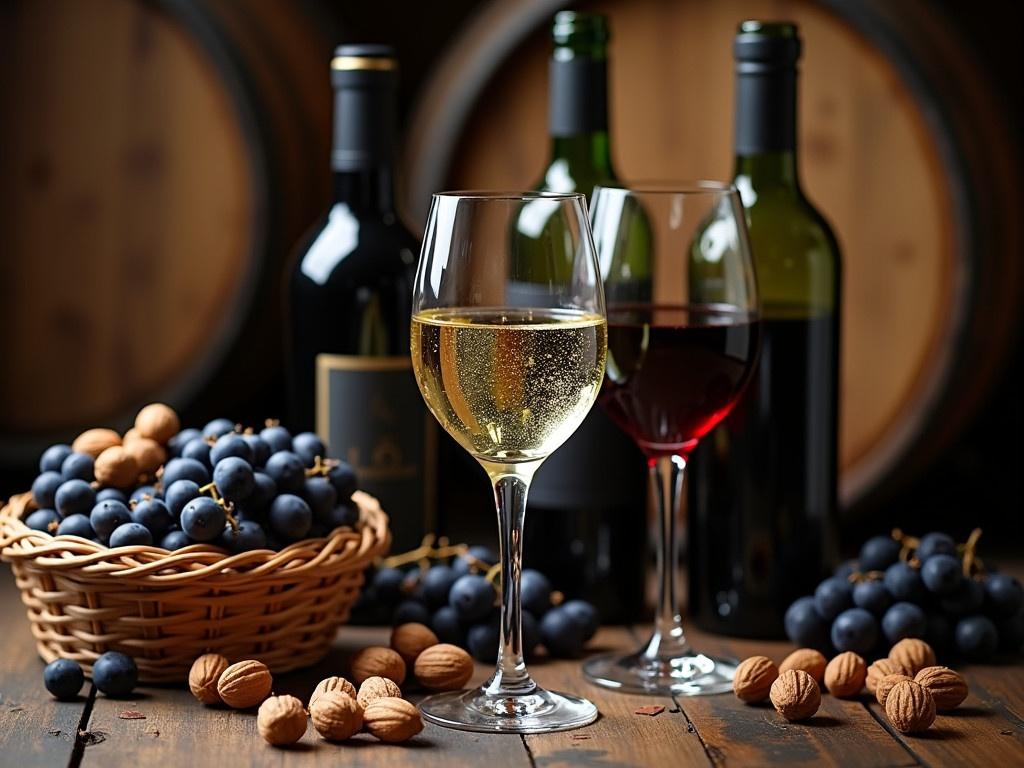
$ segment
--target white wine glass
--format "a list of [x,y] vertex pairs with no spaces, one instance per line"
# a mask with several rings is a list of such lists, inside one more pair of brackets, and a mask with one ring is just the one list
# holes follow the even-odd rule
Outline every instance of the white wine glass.
[[[541,689],[528,674],[522,650],[520,588],[523,529],[529,485],[540,464],[576,430],[594,403],[604,379],[607,331],[602,287],[583,194],[447,192],[433,195],[414,287],[411,335],[411,354],[416,380],[428,407],[446,431],[479,462],[493,485],[499,526],[500,578],[500,640],[495,674],[480,688],[430,696],[419,705],[426,720],[448,727],[481,732],[533,733],[563,730],[585,725],[597,718],[597,708],[586,699]],[[528,238],[519,232],[524,218],[535,223]]]

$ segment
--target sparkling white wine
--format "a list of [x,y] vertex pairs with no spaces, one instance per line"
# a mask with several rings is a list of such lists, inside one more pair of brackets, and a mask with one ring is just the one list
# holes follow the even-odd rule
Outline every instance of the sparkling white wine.
[[445,430],[478,459],[499,464],[535,461],[545,458],[572,434],[589,411],[601,386],[605,367],[607,327],[603,316],[571,310],[537,309],[454,308],[419,312],[412,317],[411,348],[414,372],[426,402]]

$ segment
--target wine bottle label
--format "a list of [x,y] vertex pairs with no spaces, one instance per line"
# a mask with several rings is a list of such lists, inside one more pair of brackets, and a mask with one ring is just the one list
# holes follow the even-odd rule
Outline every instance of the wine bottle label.
[[316,407],[317,431],[327,444],[331,453],[352,465],[359,477],[360,488],[376,497],[390,517],[394,551],[405,551],[419,545],[424,534],[437,528],[435,501],[436,457],[436,423],[427,411],[415,381],[409,356],[373,357],[319,354],[316,360]]

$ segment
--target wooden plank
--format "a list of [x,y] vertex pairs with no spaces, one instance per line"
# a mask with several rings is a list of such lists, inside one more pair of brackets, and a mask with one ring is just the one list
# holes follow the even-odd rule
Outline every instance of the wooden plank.
[[[66,765],[71,757],[78,728],[88,699],[84,696],[73,702],[56,702],[46,691],[42,683],[43,664],[38,656],[10,570],[4,566],[0,568],[0,613],[5,619],[0,638],[0,764],[22,767]],[[89,686],[84,686],[84,693],[88,693]]]
[[985,666],[975,665],[963,670],[971,692],[984,702],[988,706],[999,712],[1003,717],[1019,726],[1024,726],[1024,681],[1021,674],[1021,668],[1019,664],[1009,670],[1002,665],[994,666]]
[[[531,664],[531,673],[536,681],[544,687],[587,697],[598,706],[601,717],[590,727],[561,733],[530,735],[523,737],[536,764],[546,766],[585,765],[593,764],[621,766],[711,766],[710,761],[698,736],[688,725],[686,718],[670,697],[645,696],[611,692],[585,682],[579,662],[551,662]],[[638,642],[626,629],[616,627],[603,629],[593,643],[595,649],[604,646],[606,650],[625,650],[637,646]],[[635,709],[649,705],[663,705],[666,710],[655,716],[636,714]]]

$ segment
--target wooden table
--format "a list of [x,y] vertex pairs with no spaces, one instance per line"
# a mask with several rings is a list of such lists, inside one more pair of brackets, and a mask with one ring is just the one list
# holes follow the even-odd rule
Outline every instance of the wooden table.
[[[584,694],[596,702],[602,715],[593,726],[563,733],[529,736],[479,735],[427,725],[423,733],[405,746],[379,744],[366,734],[340,746],[321,741],[311,727],[298,746],[284,751],[267,746],[257,734],[254,713],[202,707],[184,688],[141,688],[130,700],[111,700],[90,690],[75,703],[54,702],[41,685],[41,667],[12,578],[5,566],[0,583],[0,766],[174,766],[230,768],[246,765],[326,766],[358,765],[488,766],[736,766],[773,764],[864,766],[1024,766],[1024,666],[974,666],[963,669],[972,693],[956,713],[940,715],[932,729],[919,736],[903,736],[891,728],[872,697],[844,701],[825,695],[819,713],[807,723],[789,724],[767,706],[744,706],[732,694],[697,698],[646,697],[611,693],[585,683],[576,662],[535,663],[531,671],[542,686]],[[382,628],[342,628],[332,654],[313,669],[278,677],[274,690],[306,699],[322,677],[347,673],[347,655],[364,645],[386,643],[388,631]],[[778,660],[792,649],[788,644],[736,641],[692,632],[692,639],[704,649],[740,657],[762,652]],[[634,647],[640,640],[641,629],[603,628],[593,644],[595,651]],[[666,709],[655,717],[635,713],[637,707],[660,703]],[[474,684],[484,680],[491,669],[477,664]]]

